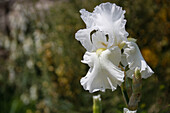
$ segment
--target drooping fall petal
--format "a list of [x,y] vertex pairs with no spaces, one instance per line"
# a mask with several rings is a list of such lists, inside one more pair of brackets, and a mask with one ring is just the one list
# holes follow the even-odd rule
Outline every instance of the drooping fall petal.
[[99,54],[98,54],[94,52],[86,52],[84,56],[84,60],[81,62],[88,64],[90,68],[85,77],[82,78],[80,82],[82,86],[83,86],[85,90],[89,90],[90,94],[91,93],[98,91],[103,91],[103,92],[107,89],[112,89],[113,92],[116,89],[117,85],[121,85],[121,84],[124,80],[123,81],[124,76],[124,72],[119,69],[121,68],[118,68],[118,65],[120,61],[121,52],[119,48],[117,47],[111,49],[110,50],[108,49],[105,50]]

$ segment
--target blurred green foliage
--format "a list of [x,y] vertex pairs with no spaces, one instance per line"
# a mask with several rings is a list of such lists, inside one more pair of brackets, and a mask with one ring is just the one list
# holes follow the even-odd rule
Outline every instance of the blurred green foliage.
[[[0,113],[92,113],[92,97],[94,94],[90,94],[82,88],[79,82],[80,78],[84,76],[88,70],[88,66],[81,63],[80,61],[85,51],[85,50],[74,37],[75,32],[81,28],[85,28],[85,25],[80,17],[79,10],[83,8],[87,9],[89,11],[93,11],[93,8],[103,2],[111,2],[123,7],[126,11],[126,15],[127,23],[126,28],[130,35],[129,36],[138,39],[137,43],[141,49],[143,55],[145,59],[155,72],[155,74],[149,78],[143,81],[142,96],[138,112],[141,113],[168,113],[170,110],[170,100],[169,96],[170,88],[170,68],[169,64],[170,60],[169,42],[170,30],[170,15],[169,8],[170,2],[167,0],[114,0],[70,0],[50,1],[46,3],[42,3],[38,1],[34,1],[14,3],[12,7],[13,9],[9,15],[10,30],[10,34],[0,33],[0,63],[1,61],[0,70]],[[101,93],[102,103],[103,113],[122,113],[123,109],[125,106],[121,93],[120,88],[117,88],[117,90],[113,92],[109,90],[104,93],[99,92],[95,94]]]

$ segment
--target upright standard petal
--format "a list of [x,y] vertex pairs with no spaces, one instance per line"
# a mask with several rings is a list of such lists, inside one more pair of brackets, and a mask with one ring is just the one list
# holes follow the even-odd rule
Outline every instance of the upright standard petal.
[[87,28],[89,28],[95,25],[92,24],[94,24],[93,20],[94,21],[91,17],[92,17],[92,13],[89,12],[84,9],[81,9],[80,11],[82,20],[85,22]]
[[124,76],[124,72],[120,70],[117,65],[119,64],[120,60],[120,49],[117,47],[115,47],[115,48],[111,50],[107,49],[105,50],[100,54],[98,54],[94,52],[86,52],[84,56],[84,60],[82,60],[82,62],[88,64],[90,68],[88,72],[85,77],[83,77],[80,81],[81,84],[85,90],[89,90],[90,94],[91,93],[98,91],[105,91],[105,89],[112,89],[113,92],[116,89],[117,85],[121,85],[121,84],[124,80],[123,81]]
[[81,15],[82,13],[81,17],[85,23],[87,28],[91,28],[95,26],[96,27],[101,31],[104,31],[106,35],[107,34],[112,38],[117,38],[113,40],[118,42],[115,43],[119,43],[123,40],[128,40],[125,38],[129,35],[128,34],[125,29],[126,20],[124,18],[125,10],[121,10],[123,9],[115,4],[112,4],[108,2],[109,3],[103,3],[96,7],[95,8],[95,9],[92,14],[84,9],[80,10]]
[[96,31],[96,32],[92,34],[92,37],[93,49],[95,51],[100,48],[107,48],[108,44],[108,41],[104,33],[100,31]]
[[150,67],[148,66],[141,53],[136,43],[132,42],[126,42],[127,46],[128,47],[124,48],[124,54],[126,55],[126,59],[128,63],[129,67],[130,70],[127,72],[127,74],[131,79],[132,77],[132,76],[136,67],[139,67],[140,69],[140,73],[141,71],[142,78],[147,78],[153,74],[154,73]]

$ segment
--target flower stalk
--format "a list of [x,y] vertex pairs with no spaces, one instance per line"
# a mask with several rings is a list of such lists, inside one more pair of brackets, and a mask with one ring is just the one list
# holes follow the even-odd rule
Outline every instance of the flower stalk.
[[129,100],[128,96],[124,83],[123,82],[121,86],[121,90],[123,97],[125,103],[127,107],[128,105]]

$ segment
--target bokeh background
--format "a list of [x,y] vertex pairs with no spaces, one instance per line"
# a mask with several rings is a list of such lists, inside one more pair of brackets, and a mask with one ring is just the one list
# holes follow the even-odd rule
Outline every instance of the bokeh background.
[[125,107],[119,86],[115,92],[108,90],[104,93],[99,92],[94,94],[91,94],[84,90],[80,84],[79,79],[85,75],[89,67],[80,62],[85,51],[85,50],[78,41],[74,37],[77,30],[86,27],[82,20],[81,21],[79,10],[83,8],[87,9],[89,11],[93,11],[94,7],[104,2],[108,2],[115,3],[127,11],[125,16],[127,20],[126,29],[129,33],[129,36],[137,39],[137,42],[145,59],[155,73],[154,75],[147,79],[142,81],[143,83],[142,96],[138,111],[140,113],[170,113],[170,51],[169,47],[170,29],[170,13],[169,8],[170,4],[170,0],[1,0],[0,3],[0,113],[92,113],[92,95],[101,94],[102,100],[103,113],[122,113],[124,107]]

